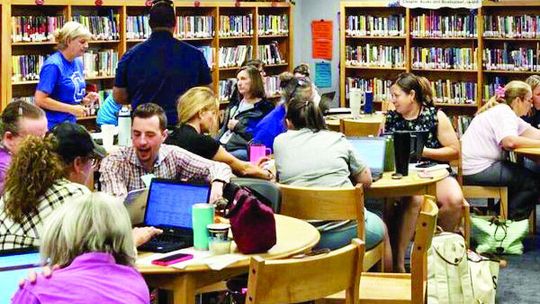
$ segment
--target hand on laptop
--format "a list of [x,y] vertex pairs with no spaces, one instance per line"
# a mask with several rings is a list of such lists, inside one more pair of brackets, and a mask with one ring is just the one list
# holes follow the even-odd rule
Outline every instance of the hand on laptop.
[[154,227],[134,227],[132,231],[133,238],[135,246],[137,247],[147,242],[153,237],[162,233],[163,231]]
[[[37,280],[38,274],[35,270],[30,270],[28,274],[27,278],[19,281],[19,286],[22,288],[26,281],[27,281],[32,284],[35,284]],[[40,273],[44,276],[42,277],[49,278],[52,276],[53,271],[60,269],[60,265],[53,265],[52,267],[48,266],[44,266],[42,269],[42,273]]]

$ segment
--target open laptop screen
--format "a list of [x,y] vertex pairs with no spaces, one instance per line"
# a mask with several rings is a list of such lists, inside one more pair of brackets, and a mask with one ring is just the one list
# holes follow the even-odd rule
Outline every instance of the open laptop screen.
[[183,228],[192,229],[192,205],[198,203],[207,203],[209,198],[209,185],[197,185],[169,180],[159,179],[153,179],[150,188],[148,196],[144,223],[148,226]]
[[348,139],[361,158],[367,165],[373,173],[381,174],[384,170],[384,166],[386,146],[386,142],[385,138],[379,137],[349,137]]
[[0,251],[0,287],[0,303],[10,303],[12,297],[19,287],[18,282],[22,279],[26,278],[30,269],[39,270],[40,256],[36,249],[29,249],[30,253],[26,250],[22,252],[13,253]]

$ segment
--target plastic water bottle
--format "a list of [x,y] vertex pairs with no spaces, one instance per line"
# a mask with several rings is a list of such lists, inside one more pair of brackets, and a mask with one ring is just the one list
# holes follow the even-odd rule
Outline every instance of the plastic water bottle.
[[131,146],[131,116],[130,111],[128,107],[124,105],[119,112],[118,117],[118,126],[119,130],[118,137],[118,144],[121,146]]

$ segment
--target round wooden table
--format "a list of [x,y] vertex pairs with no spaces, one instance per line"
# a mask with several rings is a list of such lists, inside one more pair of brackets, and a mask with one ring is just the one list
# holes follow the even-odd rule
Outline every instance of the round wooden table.
[[325,121],[328,128],[333,131],[339,131],[340,127],[340,119],[353,119],[357,120],[361,122],[378,122],[383,123],[386,115],[380,114],[363,114],[358,117],[354,117],[350,114],[340,114],[338,115],[333,115],[325,117]]
[[536,148],[522,148],[514,149],[513,151],[518,154],[533,156],[540,156],[540,147]]
[[[249,265],[249,257],[254,255],[246,255],[245,259],[234,263],[219,271],[211,270],[206,264],[198,265],[190,265],[183,269],[178,269],[170,267],[165,267],[153,265],[137,265],[137,269],[141,272],[149,286],[172,291],[174,304],[180,304],[195,303],[195,295],[197,290],[201,288],[247,272]],[[266,259],[276,259],[288,257],[292,255],[306,251],[316,245],[319,241],[320,235],[316,228],[305,221],[290,217],[276,214],[275,217],[276,221],[277,243],[267,253],[255,254]],[[141,253],[141,259],[150,254],[148,253]]]
[[405,176],[400,179],[392,179],[392,172],[387,172],[383,173],[383,177],[372,184],[370,188],[366,188],[364,189],[366,197],[373,198],[405,197],[407,196],[422,195],[426,194],[436,196],[436,183],[441,180],[447,177],[450,173],[445,169],[439,169],[441,170],[428,171],[430,178],[423,178],[418,175],[418,171],[409,170],[408,176]]

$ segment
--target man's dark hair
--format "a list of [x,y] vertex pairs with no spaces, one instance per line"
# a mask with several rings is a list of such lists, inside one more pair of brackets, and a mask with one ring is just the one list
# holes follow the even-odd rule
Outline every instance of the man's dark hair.
[[8,131],[15,135],[19,133],[19,120],[22,118],[37,119],[41,118],[45,116],[45,112],[40,108],[31,103],[21,100],[17,100],[9,103],[5,109],[2,112],[0,120],[0,133],[2,136]]
[[154,103],[145,103],[147,104],[142,104],[138,106],[135,110],[133,114],[133,119],[137,117],[140,118],[144,119],[154,117],[152,116],[157,116],[159,120],[160,129],[165,130],[167,126],[167,118],[163,108],[158,105]]
[[150,10],[149,24],[152,30],[156,28],[174,28],[176,24],[176,20],[173,2],[168,0],[159,0],[154,2],[152,7]]

